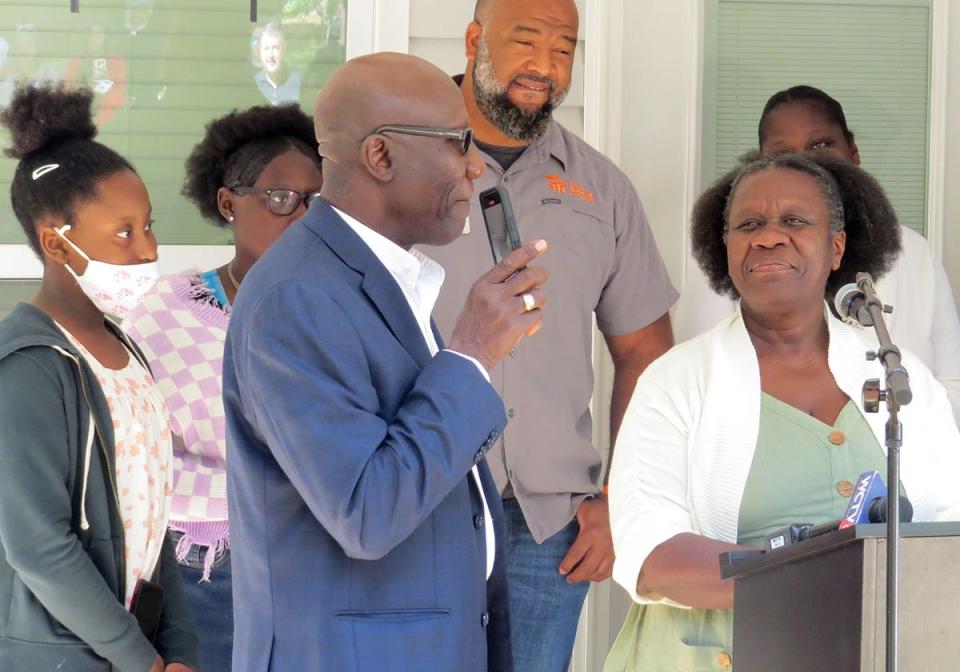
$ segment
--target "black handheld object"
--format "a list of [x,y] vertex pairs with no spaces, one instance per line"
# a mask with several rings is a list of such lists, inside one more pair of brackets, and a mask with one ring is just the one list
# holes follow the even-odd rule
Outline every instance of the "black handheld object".
[[[779,528],[765,535],[765,551],[771,551],[798,543],[840,529],[841,519],[815,525],[807,523],[791,525],[783,528]],[[864,522],[874,523],[887,523],[887,496],[879,496],[872,499],[864,509],[865,513]],[[899,511],[901,522],[912,522],[913,508],[911,502],[901,494]]]
[[480,193],[479,198],[482,213],[495,264],[522,245],[508,192],[502,187],[496,186]]
[[147,580],[141,579],[137,582],[132,598],[130,610],[136,619],[142,632],[151,643],[155,643],[156,637],[158,632],[163,605],[163,588]]

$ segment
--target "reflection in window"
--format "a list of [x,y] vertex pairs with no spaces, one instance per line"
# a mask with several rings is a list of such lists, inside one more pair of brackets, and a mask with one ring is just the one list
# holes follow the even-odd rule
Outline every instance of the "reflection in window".
[[[208,121],[233,109],[260,104],[299,103],[309,114],[319,88],[345,57],[347,0],[259,0],[260,23],[249,23],[249,3],[242,0],[208,0],[186,3],[181,0],[100,0],[96,3],[82,3],[79,15],[69,14],[67,1],[0,0],[0,105],[8,104],[15,80],[62,80],[90,85],[95,92],[100,139],[130,159],[150,189],[160,242],[168,244],[224,243],[226,232],[202,224],[196,212],[179,194],[183,176],[183,162]],[[22,233],[5,198],[0,198],[0,244],[22,244]],[[0,157],[0,188],[8,192],[14,163]]]

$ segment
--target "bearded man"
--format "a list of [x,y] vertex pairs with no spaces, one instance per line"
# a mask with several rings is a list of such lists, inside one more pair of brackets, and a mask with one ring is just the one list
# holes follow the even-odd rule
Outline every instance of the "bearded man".
[[[633,186],[614,164],[555,121],[552,114],[569,90],[578,38],[579,19],[574,0],[480,0],[466,32],[466,74],[457,78],[486,172],[476,181],[476,194],[496,184],[509,191],[523,240],[546,239],[550,245],[551,287],[546,291],[551,310],[537,339],[517,346],[491,373],[492,382],[506,403],[509,425],[487,459],[503,498],[508,531],[507,560],[513,651],[516,669],[525,672],[566,672],[581,610],[590,582],[609,578],[614,560],[601,456],[593,445],[590,406],[593,389],[592,344],[594,313],[615,365],[610,424],[611,446],[639,373],[673,344],[668,309],[677,299]],[[458,240],[445,247],[425,250],[449,271],[434,314],[443,333],[449,334],[472,281],[489,265],[490,252],[476,195],[467,225]]]

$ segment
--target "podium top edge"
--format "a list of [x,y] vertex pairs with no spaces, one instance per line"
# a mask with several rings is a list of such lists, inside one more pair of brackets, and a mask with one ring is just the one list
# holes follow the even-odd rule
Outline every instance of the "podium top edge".
[[[723,579],[736,578],[782,565],[836,547],[866,539],[886,537],[886,524],[866,524],[835,531],[773,551],[741,551],[725,552],[719,556],[720,572]],[[960,536],[960,522],[917,522],[901,524],[901,538],[919,537],[933,537]]]

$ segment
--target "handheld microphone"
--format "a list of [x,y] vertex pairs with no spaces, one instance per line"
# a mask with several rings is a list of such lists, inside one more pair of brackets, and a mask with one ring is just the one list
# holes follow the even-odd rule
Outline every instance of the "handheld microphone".
[[851,497],[847,510],[839,524],[839,530],[845,528],[869,522],[869,507],[874,498],[885,497],[887,493],[887,489],[878,471],[874,470],[863,474],[858,478],[853,495]]

